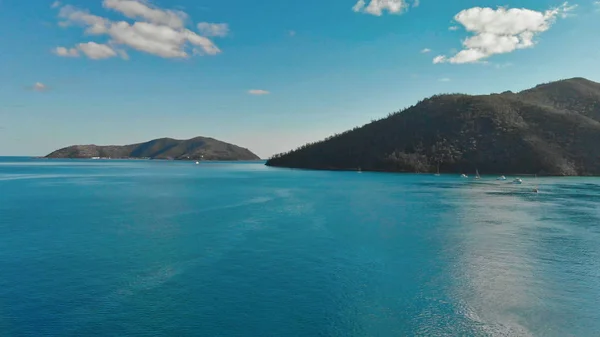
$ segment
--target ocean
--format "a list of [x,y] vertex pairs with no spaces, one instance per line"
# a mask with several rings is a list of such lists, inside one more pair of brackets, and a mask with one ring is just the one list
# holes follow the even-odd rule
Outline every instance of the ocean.
[[[600,336],[600,178],[524,178],[522,186],[483,175],[482,180],[462,179],[458,175],[400,174],[312,171],[269,168],[261,163],[205,163],[134,160],[50,160],[0,157],[0,336],[481,336]],[[530,193],[539,184],[540,194]]]

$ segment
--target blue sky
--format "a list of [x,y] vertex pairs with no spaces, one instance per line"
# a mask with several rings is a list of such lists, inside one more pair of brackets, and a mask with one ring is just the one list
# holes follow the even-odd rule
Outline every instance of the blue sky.
[[568,3],[547,0],[497,1],[367,0],[362,4],[354,0],[307,0],[300,2],[273,0],[250,1],[156,0],[85,0],[45,1],[0,0],[0,26],[4,32],[0,54],[0,155],[41,155],[70,144],[127,144],[165,136],[182,139],[203,135],[245,146],[264,157],[352,128],[416,103],[420,99],[437,93],[460,92],[475,94],[525,89],[541,82],[579,76],[600,82],[600,39],[600,6],[590,0]]

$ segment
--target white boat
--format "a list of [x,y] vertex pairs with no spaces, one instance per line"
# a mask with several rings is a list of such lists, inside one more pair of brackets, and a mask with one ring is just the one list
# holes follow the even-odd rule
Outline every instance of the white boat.
[[523,182],[524,181],[520,178],[516,178],[513,180],[513,184],[522,184]]
[[438,163],[437,170],[437,174],[436,172],[435,176],[440,176],[439,165]]
[[468,176],[464,174],[461,174],[461,178],[468,178]]
[[196,161],[195,164],[198,165],[199,163],[199,161]]
[[508,179],[503,175],[499,177],[495,180],[504,181]]
[[475,179],[480,179],[480,175],[479,174],[478,169],[476,169],[476,174]]

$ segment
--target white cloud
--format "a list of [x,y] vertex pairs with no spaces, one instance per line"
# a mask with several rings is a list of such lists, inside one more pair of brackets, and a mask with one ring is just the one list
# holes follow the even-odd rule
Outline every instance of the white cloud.
[[364,0],[358,0],[356,4],[352,7],[352,10],[355,12],[359,12],[365,8],[366,4]]
[[82,43],[78,44],[78,49],[85,54],[88,58],[96,60],[109,58],[117,56],[117,52],[109,46],[104,44],[98,44],[94,42],[90,42],[86,43]]
[[224,37],[228,35],[229,31],[229,27],[227,23],[214,23],[202,22],[198,23],[197,27],[200,33],[205,36],[210,37]]
[[[137,20],[132,23],[124,21],[112,21],[108,19],[68,5],[60,9],[59,18],[63,20],[59,23],[63,28],[75,25],[84,27],[86,35],[105,35],[109,38],[108,43],[81,44],[76,48],[92,59],[100,59],[119,55],[124,59],[128,59],[127,51],[116,48],[116,46],[128,47],[139,51],[166,58],[186,58],[191,55],[216,55],[222,51],[207,37],[199,35],[184,27],[188,15],[180,11],[165,10],[156,7],[144,0],[104,0],[103,4],[106,8],[114,10],[129,18]],[[228,26],[224,24],[216,24],[208,28],[207,35],[221,36],[228,31]]]
[[32,88],[34,91],[43,92],[48,90],[48,87],[44,84],[40,82],[36,82],[32,87]]
[[440,78],[439,81],[442,82],[449,82],[452,80],[449,78]]
[[57,1],[56,1],[52,3],[51,8],[57,8],[61,6],[61,2]]
[[457,26],[451,26],[450,25],[449,30],[454,31],[458,30],[460,28]]
[[79,57],[81,52],[89,58],[95,60],[104,59],[119,56],[123,59],[127,59],[129,58],[126,52],[122,50],[118,50],[108,45],[95,43],[96,42],[88,42],[86,43],[79,43],[75,48],[57,47],[52,51],[57,55],[63,57]]
[[59,25],[64,28],[74,25],[77,25],[87,27],[86,32],[88,34],[94,35],[103,34],[107,31],[110,24],[110,20],[94,15],[90,14],[86,11],[78,9],[70,5],[66,5],[60,9],[58,17],[64,20],[64,21],[59,22]]
[[[400,14],[404,12],[409,6],[406,0],[360,0],[351,8],[355,12],[361,12],[377,16],[381,16],[383,12],[387,11],[392,14]],[[413,7],[419,6],[419,1],[415,0],[413,3]]]
[[421,50],[421,53],[430,53],[432,50],[428,48],[423,48],[425,49]]
[[137,50],[145,52],[166,58],[183,58],[188,57],[185,47],[188,42],[194,46],[200,47],[201,50],[195,50],[195,54],[204,54],[215,55],[221,51],[208,39],[198,35],[186,29],[180,30],[176,30],[170,27],[157,25],[145,22],[136,22],[132,25],[126,22],[122,21],[111,25],[108,33],[112,38],[114,43],[128,46]]
[[77,49],[73,48],[58,47],[53,50],[53,52],[57,55],[63,57],[79,57],[79,53]]
[[570,6],[565,2],[562,6],[542,12],[538,12],[533,10],[512,8],[508,9],[500,7],[496,9],[476,7],[464,10],[457,14],[453,19],[474,35],[463,40],[463,49],[451,57],[441,55],[434,58],[433,63],[442,63],[447,62],[456,64],[480,62],[493,55],[513,52],[518,49],[530,48],[535,45],[534,37],[539,34],[548,30],[554,23],[558,17],[564,17],[576,7]]
[[265,95],[270,94],[270,92],[265,90],[256,89],[253,89],[248,91],[248,93],[252,95]]
[[181,11],[165,10],[150,5],[147,1],[141,0],[103,0],[103,7],[114,10],[131,19],[142,19],[151,23],[159,25],[164,25],[175,29],[184,27],[185,22],[188,18],[187,14]]
[[446,56],[440,55],[438,56],[437,56],[433,59],[433,63],[435,64],[442,63],[446,62],[447,59]]

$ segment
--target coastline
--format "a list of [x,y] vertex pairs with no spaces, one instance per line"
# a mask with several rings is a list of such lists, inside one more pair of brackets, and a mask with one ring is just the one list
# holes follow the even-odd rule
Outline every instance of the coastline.
[[[436,173],[435,171],[427,172],[396,171],[392,170],[378,169],[352,168],[308,168],[294,167],[269,165],[265,162],[265,166],[274,168],[295,170],[314,171],[348,172],[362,172],[394,174],[409,174],[428,175],[432,175]],[[503,172],[486,172],[480,175],[483,176],[499,176],[503,175],[506,176],[525,177],[529,176],[546,177],[600,177],[600,175],[595,175],[591,174],[587,175],[562,175],[539,173],[525,173]],[[464,173],[469,176],[476,173],[464,172],[448,172],[440,171],[441,175],[460,175]]]
[[202,162],[266,162],[266,159],[245,160],[241,159],[231,160],[213,160],[205,159],[201,160],[193,159],[180,159],[176,158],[172,159],[159,158],[141,157],[89,157],[80,157],[76,158],[64,157],[51,157],[41,156],[39,157],[33,156],[31,157],[15,157],[18,158],[26,158],[38,160],[88,160],[92,161],[100,160],[104,161],[115,160],[136,160],[159,161],[164,161],[197,162],[195,161]]

